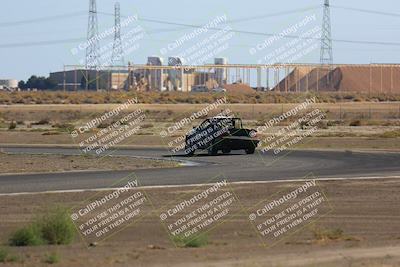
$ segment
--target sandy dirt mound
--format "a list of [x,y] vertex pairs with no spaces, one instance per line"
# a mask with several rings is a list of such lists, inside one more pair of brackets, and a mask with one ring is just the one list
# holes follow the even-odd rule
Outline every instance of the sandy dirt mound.
[[284,92],[325,91],[346,91],[369,92],[396,93],[400,93],[400,68],[387,66],[346,66],[332,69],[328,67],[326,68],[315,68],[311,69],[303,68],[296,68],[273,89]]
[[233,84],[225,85],[224,88],[225,88],[227,92],[232,93],[255,93],[255,90],[250,87],[250,86],[246,84],[239,83],[237,84]]
[[301,80],[302,82],[308,73],[309,75],[311,68],[299,67],[291,71],[286,78],[286,79],[281,80],[279,84],[275,87],[275,90],[283,91],[284,92],[288,92],[300,90],[302,89]]

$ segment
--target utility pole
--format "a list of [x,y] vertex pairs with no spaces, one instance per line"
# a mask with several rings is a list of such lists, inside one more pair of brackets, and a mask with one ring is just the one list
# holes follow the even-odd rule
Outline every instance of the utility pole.
[[86,69],[96,69],[99,64],[98,57],[99,56],[98,51],[99,47],[98,32],[98,28],[97,9],[96,0],[90,0],[89,12],[88,27],[87,38],[88,46],[86,49]]
[[114,40],[112,58],[111,62],[113,66],[123,66],[124,64],[123,51],[121,37],[121,30],[120,17],[121,19],[120,12],[120,3],[118,2],[116,3],[115,4],[115,26],[114,24],[115,29]]
[[327,64],[332,65],[333,63],[332,40],[331,33],[331,26],[330,9],[330,5],[329,0],[324,0],[323,15],[323,20],[321,36],[321,42],[320,61],[321,65]]

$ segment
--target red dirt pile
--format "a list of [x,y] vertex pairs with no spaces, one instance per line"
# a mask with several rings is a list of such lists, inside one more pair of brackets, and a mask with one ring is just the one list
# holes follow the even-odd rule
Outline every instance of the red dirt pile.
[[372,66],[345,66],[332,69],[326,67],[316,68],[310,68],[300,67],[293,69],[291,73],[276,86],[273,90],[277,90],[283,92],[323,91],[346,91],[367,92],[400,93],[400,67],[390,66]]

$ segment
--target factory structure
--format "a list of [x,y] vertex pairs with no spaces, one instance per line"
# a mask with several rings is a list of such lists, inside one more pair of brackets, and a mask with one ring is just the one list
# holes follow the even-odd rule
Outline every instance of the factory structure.
[[123,67],[120,66],[116,67],[111,66],[101,70],[87,69],[82,66],[66,66],[64,71],[50,73],[50,79],[56,82],[58,90],[75,91],[84,89],[111,90],[159,91],[179,91],[183,92],[200,91],[222,90],[228,81],[228,69],[221,68],[227,64],[227,58],[215,58],[215,67],[205,67],[202,69],[197,66],[184,66],[182,58],[176,57],[169,57],[166,66],[163,58],[156,56],[149,56],[146,65],[130,65]]
[[169,57],[166,65],[161,57],[151,56],[145,65],[130,65],[123,67],[110,67],[104,70],[86,69],[82,66],[66,66],[64,71],[50,73],[50,78],[57,83],[57,89],[67,91],[90,90],[103,90],[108,91],[112,90],[168,92],[174,91],[183,92],[224,92],[251,93],[257,91],[271,91],[284,93],[313,91],[317,92],[322,91],[332,92],[337,91],[356,92],[367,92],[400,93],[400,64],[334,64],[330,65],[312,64],[276,64],[267,66],[263,65],[239,64],[228,64],[227,58],[215,58],[213,65],[182,66],[183,59],[176,57]]
[[0,90],[5,91],[14,91],[18,89],[18,80],[12,79],[0,79]]

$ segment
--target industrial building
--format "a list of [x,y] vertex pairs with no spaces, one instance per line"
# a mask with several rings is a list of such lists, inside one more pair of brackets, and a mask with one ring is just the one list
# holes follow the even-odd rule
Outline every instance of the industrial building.
[[[227,73],[227,69],[222,69],[216,69],[215,72],[215,79],[219,85],[220,86],[222,87],[223,85],[227,84],[227,78],[228,74]],[[228,62],[227,58],[215,58],[214,64],[217,65],[227,65],[228,63]]]
[[168,66],[176,67],[169,70],[168,71],[168,85],[167,87],[168,91],[182,91],[182,78],[184,75],[182,69],[179,67],[183,65],[183,62],[181,58],[177,57],[169,57],[168,60]]
[[[85,69],[81,66],[65,66],[69,68],[62,71],[50,73],[50,78],[57,83],[57,89],[61,90],[72,91],[83,90],[87,89],[91,90],[95,89],[102,90],[126,90],[149,91],[175,91],[190,92],[194,88],[202,87],[210,90],[215,88],[222,87],[227,84],[228,80],[227,76],[228,70],[221,68],[206,68],[202,69],[192,66],[182,66],[183,59],[176,57],[168,57],[168,66],[163,65],[163,58],[155,56],[149,56],[146,65],[141,66],[133,66],[129,65],[125,68],[117,67],[110,67],[104,70]],[[227,59],[223,58],[219,58],[215,59],[215,64],[221,67],[227,63]]]
[[73,70],[68,70],[50,73],[50,79],[57,83],[56,89],[68,91],[89,90],[121,90],[129,88],[128,81],[129,73],[125,70],[106,70],[99,71],[93,70],[89,70],[82,68],[77,68]]
[[[159,69],[151,69],[146,71],[146,77],[148,81],[151,90],[165,91],[164,81],[166,77],[166,76],[163,70]],[[162,66],[163,64],[163,59],[159,57],[155,56],[150,56],[152,57],[148,57],[147,65],[152,66]]]
[[0,90],[13,91],[17,89],[18,89],[18,80],[12,79],[0,79]]
[[78,66],[69,66],[66,71],[51,73],[50,77],[58,83],[58,89],[71,90],[80,90],[85,89],[150,91],[213,92],[221,91],[234,92],[274,91],[279,92],[335,91],[383,92],[392,93],[400,93],[400,64],[345,64],[337,65],[303,64],[248,65],[240,64],[227,64],[227,60],[220,58],[215,60],[213,65],[189,66],[182,65],[182,59],[175,57],[170,57],[167,65],[163,65],[163,59],[159,57],[149,57],[146,65],[128,65],[127,67],[111,68],[102,71],[88,70]]

